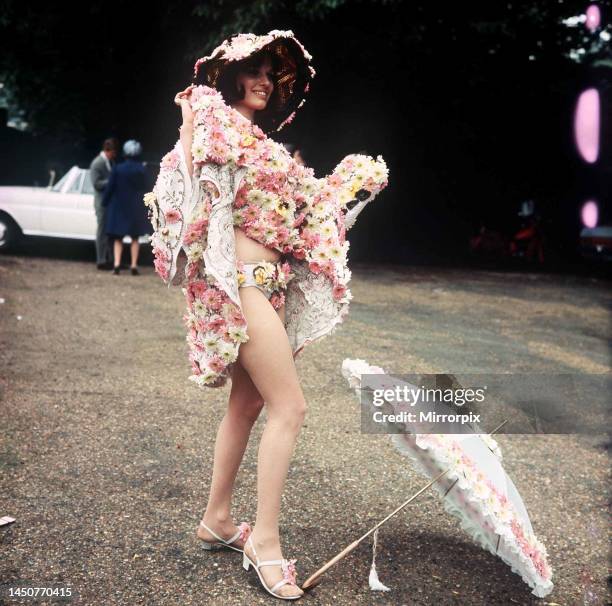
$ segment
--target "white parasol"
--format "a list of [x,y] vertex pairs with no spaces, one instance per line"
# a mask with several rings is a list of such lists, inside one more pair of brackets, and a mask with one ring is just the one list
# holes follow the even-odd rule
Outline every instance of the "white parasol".
[[[411,460],[417,470],[429,479],[439,478],[432,484],[442,498],[445,510],[458,518],[462,527],[478,545],[499,557],[532,588],[532,593],[538,597],[544,597],[552,591],[552,570],[548,564],[545,546],[535,537],[527,511],[515,486],[501,464],[502,454],[496,442],[473,424],[476,433],[425,434],[416,432],[420,426],[406,422],[404,426],[405,432],[392,434],[392,442],[400,452]],[[362,404],[374,408],[371,390],[361,387],[361,375],[385,374],[382,368],[370,365],[362,360],[344,359],[342,372]],[[393,377],[385,376],[382,384],[406,386],[416,390],[415,386]],[[371,589],[387,589],[378,580],[373,561],[370,582]],[[391,406],[399,413],[403,406],[392,401]]]

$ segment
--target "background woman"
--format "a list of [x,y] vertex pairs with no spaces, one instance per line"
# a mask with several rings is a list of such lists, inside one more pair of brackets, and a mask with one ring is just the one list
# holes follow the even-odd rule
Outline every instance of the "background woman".
[[123,145],[124,162],[114,167],[103,195],[103,205],[107,206],[106,229],[109,239],[113,241],[114,266],[113,271],[114,275],[119,275],[123,248],[123,238],[128,234],[131,238],[130,250],[131,258],[131,275],[138,275],[139,236],[150,233],[150,224],[142,205],[142,198],[148,187],[145,168],[137,159],[142,150],[140,143],[134,140],[129,140]]

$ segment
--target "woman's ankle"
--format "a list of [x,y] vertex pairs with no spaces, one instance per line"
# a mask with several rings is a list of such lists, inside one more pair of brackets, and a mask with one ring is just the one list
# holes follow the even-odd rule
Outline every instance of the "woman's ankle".
[[252,533],[252,540],[256,547],[257,548],[261,548],[274,547],[280,544],[280,538],[278,533],[262,531],[257,532],[255,528]]
[[220,524],[225,523],[232,520],[230,511],[224,510],[212,511],[206,510],[202,518],[204,520],[208,520],[214,523]]

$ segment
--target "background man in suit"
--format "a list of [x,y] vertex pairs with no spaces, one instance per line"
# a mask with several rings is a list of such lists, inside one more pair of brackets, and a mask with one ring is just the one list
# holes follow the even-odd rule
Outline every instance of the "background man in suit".
[[94,189],[94,204],[97,221],[96,244],[97,269],[111,269],[113,266],[111,249],[109,239],[105,231],[106,215],[107,209],[102,203],[103,193],[110,176],[118,148],[118,141],[112,137],[104,141],[102,149],[99,155],[95,157],[90,166],[91,179]]

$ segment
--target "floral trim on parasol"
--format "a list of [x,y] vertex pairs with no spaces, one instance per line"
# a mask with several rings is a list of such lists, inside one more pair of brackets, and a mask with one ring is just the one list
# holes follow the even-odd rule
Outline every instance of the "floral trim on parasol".
[[459,443],[448,434],[395,434],[392,439],[402,453],[410,456],[419,471],[428,477],[431,475],[423,465],[421,460],[413,455],[406,440],[412,438],[419,448],[430,452],[438,467],[443,468],[450,467],[448,474],[449,479],[457,480],[457,485],[470,502],[477,502],[486,521],[487,528],[505,540],[505,546],[515,555],[515,559],[509,558],[504,552],[494,548],[484,539],[482,531],[464,512],[445,499],[444,504],[446,511],[460,518],[462,528],[482,547],[499,557],[533,589],[534,596],[543,597],[552,591],[552,570],[547,561],[547,550],[534,534],[522,525],[519,517],[512,504],[505,495],[500,494],[495,486],[484,477],[470,457],[465,454]]

